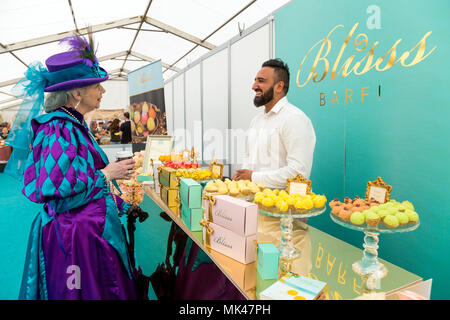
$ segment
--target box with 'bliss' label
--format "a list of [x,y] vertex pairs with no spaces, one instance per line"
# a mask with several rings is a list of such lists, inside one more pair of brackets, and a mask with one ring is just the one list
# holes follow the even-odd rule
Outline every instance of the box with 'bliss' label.
[[204,200],[203,207],[205,210],[205,219],[243,236],[249,236],[257,233],[258,221],[258,208],[256,204],[252,203],[226,195],[213,196],[212,204],[210,204],[210,200]]
[[210,248],[219,252],[244,264],[253,263],[256,259],[256,233],[249,236],[243,236],[210,221],[208,225],[212,232],[208,234],[207,228],[203,228],[203,238],[206,245],[210,247]]

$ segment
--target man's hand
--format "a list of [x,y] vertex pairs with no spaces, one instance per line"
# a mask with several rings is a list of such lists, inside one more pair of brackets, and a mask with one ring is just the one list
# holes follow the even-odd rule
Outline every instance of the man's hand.
[[236,170],[236,174],[233,176],[233,180],[249,180],[251,181],[252,174],[253,172],[252,170],[244,169],[239,169],[241,170]]

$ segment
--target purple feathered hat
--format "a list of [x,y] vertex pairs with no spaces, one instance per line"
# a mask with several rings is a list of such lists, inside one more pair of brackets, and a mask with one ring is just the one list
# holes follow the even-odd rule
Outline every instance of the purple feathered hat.
[[94,47],[94,43],[91,32],[89,32],[89,42],[81,36],[76,36],[63,38],[59,43],[67,43],[70,47],[69,51],[56,54],[51,56],[45,61],[48,71],[46,76],[47,80],[47,84],[44,90],[46,92],[50,92],[73,89],[87,86],[108,80],[108,75],[106,71],[98,65],[98,61],[95,55]]

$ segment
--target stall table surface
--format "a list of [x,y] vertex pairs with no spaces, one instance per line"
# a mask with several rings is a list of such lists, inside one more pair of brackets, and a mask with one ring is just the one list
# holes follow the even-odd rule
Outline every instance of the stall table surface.
[[[303,226],[301,243],[303,247],[301,256],[294,262],[298,270],[305,270],[299,274],[326,282],[328,286],[324,297],[331,300],[346,299],[354,299],[363,293],[363,281],[360,276],[353,272],[352,264],[362,258],[363,250],[358,248],[302,222],[300,222]],[[233,259],[205,246],[203,242],[203,231],[190,231],[181,218],[172,211],[163,201],[151,186],[144,186],[146,194],[204,251],[217,266],[248,300],[258,299],[260,292],[274,283],[277,279],[263,280],[257,272],[257,262],[246,264],[241,263]],[[378,292],[385,292],[387,299],[395,299],[396,293],[416,284],[422,281],[421,277],[379,258],[388,270],[387,276],[380,280]],[[272,240],[277,247],[280,240],[268,237],[261,224],[265,219],[260,213],[257,241],[263,241]]]

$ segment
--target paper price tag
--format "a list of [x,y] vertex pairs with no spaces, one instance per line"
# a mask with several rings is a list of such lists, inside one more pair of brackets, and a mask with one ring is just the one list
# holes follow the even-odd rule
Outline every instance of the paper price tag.
[[295,178],[291,179],[287,179],[287,186],[286,190],[288,194],[293,194],[295,193],[304,196],[310,193],[311,191],[311,181],[306,179],[300,174],[298,174]]
[[387,190],[384,188],[373,186],[371,186],[369,192],[369,199],[373,198],[374,199],[381,203],[383,203],[385,202],[386,194]]
[[375,181],[371,181],[367,182],[367,187],[365,196],[366,200],[370,200],[372,198],[379,202],[380,203],[384,203],[390,200],[390,193],[392,190],[392,186],[386,184],[381,177],[378,177]]
[[308,185],[304,183],[295,183],[291,182],[290,185],[288,192],[290,194],[294,194],[294,193],[304,196],[308,193],[307,192]]

